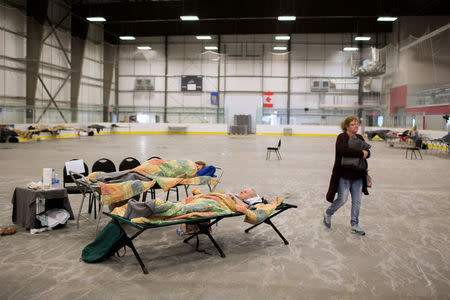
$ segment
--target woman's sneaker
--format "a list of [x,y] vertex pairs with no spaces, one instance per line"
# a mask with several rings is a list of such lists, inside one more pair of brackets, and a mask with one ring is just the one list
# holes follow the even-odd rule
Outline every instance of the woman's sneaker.
[[324,224],[327,228],[331,228],[331,216],[330,216],[325,213],[324,216],[323,222]]
[[365,232],[358,226],[360,225],[354,225],[351,227],[351,231],[356,234],[363,235],[365,235]]

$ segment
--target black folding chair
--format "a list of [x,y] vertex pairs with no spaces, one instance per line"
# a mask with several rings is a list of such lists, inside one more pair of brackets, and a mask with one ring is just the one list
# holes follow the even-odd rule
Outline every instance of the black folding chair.
[[417,152],[418,152],[422,160],[423,158],[420,151],[422,147],[423,140],[420,138],[419,137],[416,141],[414,146],[412,147],[407,147],[406,150],[405,156],[406,160],[408,156],[408,151],[411,151],[410,156],[411,161],[412,159],[413,153],[415,157],[417,159],[418,159],[416,153]]
[[161,157],[157,156],[153,156],[149,158],[148,159],[148,160],[155,159],[163,159]]
[[[156,198],[156,194],[155,189],[154,187],[149,189],[151,195],[151,199],[155,199]],[[152,159],[162,159],[161,157],[157,156],[151,156],[147,161],[151,160]],[[144,202],[146,201],[147,193],[147,191],[143,193],[142,200]],[[168,195],[170,191],[170,189],[167,193],[166,198],[166,202],[168,199]],[[178,189],[176,189],[177,195],[177,200],[178,198]]]
[[[95,215],[96,220],[97,218],[96,225],[96,233],[97,235],[99,223],[102,215],[103,207],[103,203],[101,199],[101,195],[100,192],[94,190],[89,183],[89,180],[83,175],[75,172],[69,171],[69,173],[72,179],[76,184],[82,192],[83,197],[80,205],[78,214],[77,219],[77,229],[79,229],[79,222],[83,205],[85,199],[87,194],[91,195],[90,196],[90,202],[94,202],[94,203],[98,202],[99,210],[98,219]],[[90,219],[86,218],[88,220]]]
[[[84,167],[84,171],[80,173],[76,173],[81,175],[79,175],[74,177],[68,172],[65,165],[64,165],[63,169],[63,173],[62,177],[63,181],[63,186],[66,190],[68,194],[79,194],[83,195],[83,199],[80,207],[80,211],[86,195],[89,195],[89,208],[88,212],[90,213],[92,208],[92,191],[86,187],[84,186],[80,186],[74,181],[82,176],[87,176],[89,173],[89,169],[86,163],[83,162]],[[70,161],[79,160],[77,159],[73,159]],[[77,222],[77,227],[78,225],[78,220]]]
[[119,166],[119,171],[129,170],[139,166],[141,163],[135,158],[131,157],[127,157],[123,159]]
[[[63,173],[63,186],[67,191],[68,194],[81,194],[83,193],[76,184],[75,182],[66,169],[66,167],[64,164]],[[84,171],[79,174],[86,176],[89,174],[89,169],[86,163],[83,162],[84,166]],[[79,159],[71,159],[71,161],[77,160]]]
[[115,172],[116,170],[115,164],[110,160],[106,158],[102,158],[93,163],[92,172],[102,171],[103,172]]
[[277,156],[278,160],[279,160],[283,159],[281,157],[280,151],[279,151],[281,147],[281,139],[279,139],[277,147],[267,147],[266,160],[269,160],[272,152],[275,152]]

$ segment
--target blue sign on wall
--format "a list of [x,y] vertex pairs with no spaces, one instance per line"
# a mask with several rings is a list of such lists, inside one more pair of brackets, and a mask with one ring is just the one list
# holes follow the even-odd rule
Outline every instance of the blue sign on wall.
[[217,105],[218,103],[218,92],[211,92],[211,98],[210,98],[211,100],[210,101],[212,105]]

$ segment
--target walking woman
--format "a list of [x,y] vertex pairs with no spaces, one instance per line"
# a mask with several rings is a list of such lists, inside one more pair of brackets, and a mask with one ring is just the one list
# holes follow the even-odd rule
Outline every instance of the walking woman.
[[[331,217],[347,200],[350,193],[352,199],[351,212],[351,232],[361,235],[366,235],[359,225],[359,215],[361,204],[361,200],[362,192],[368,195],[367,188],[366,173],[367,164],[365,160],[370,157],[370,150],[358,150],[349,147],[349,140],[356,138],[360,144],[365,144],[364,139],[361,135],[357,134],[360,123],[358,116],[347,116],[341,123],[342,133],[337,137],[335,149],[335,160],[330,181],[329,189],[326,196],[327,200],[332,203],[325,212],[323,221],[326,228],[331,228]],[[343,158],[354,158],[354,161],[363,163],[365,167],[359,167],[343,165]],[[338,194],[337,200],[334,199],[337,192]]]

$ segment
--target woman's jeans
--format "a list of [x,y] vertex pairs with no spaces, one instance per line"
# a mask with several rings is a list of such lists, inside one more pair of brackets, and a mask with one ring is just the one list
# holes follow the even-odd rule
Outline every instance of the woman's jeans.
[[350,192],[352,198],[351,215],[351,225],[353,226],[359,224],[359,214],[361,205],[362,187],[362,179],[358,179],[354,180],[346,179],[341,177],[339,180],[338,194],[338,198],[330,205],[326,211],[326,215],[332,216],[347,200]]

